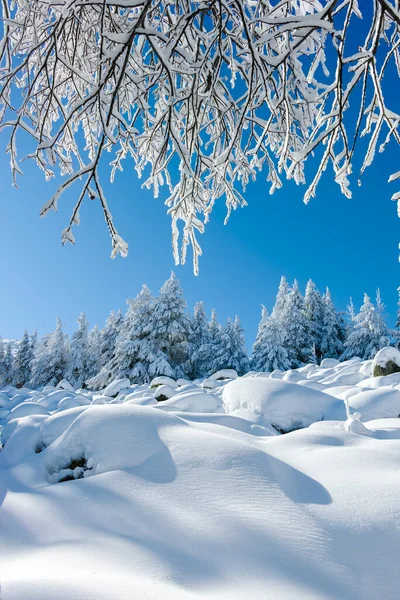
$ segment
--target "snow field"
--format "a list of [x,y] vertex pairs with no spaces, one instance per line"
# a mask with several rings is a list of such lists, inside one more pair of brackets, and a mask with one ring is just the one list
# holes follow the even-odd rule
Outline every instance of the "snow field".
[[[38,390],[17,390],[9,386],[1,390],[0,515],[0,554],[3,596],[7,600],[102,600],[161,600],[227,599],[282,600],[374,600],[378,597],[397,598],[400,584],[400,514],[398,457],[400,453],[400,388],[391,377],[370,378],[370,361],[351,360],[344,363],[324,361],[321,366],[309,365],[284,373],[249,373],[242,378],[231,372],[210,378],[214,387],[204,386],[205,381],[160,380],[139,386],[123,380],[97,392],[75,391],[68,382]],[[168,386],[170,398],[158,403],[161,388]],[[343,383],[343,378],[356,374],[357,383]]]

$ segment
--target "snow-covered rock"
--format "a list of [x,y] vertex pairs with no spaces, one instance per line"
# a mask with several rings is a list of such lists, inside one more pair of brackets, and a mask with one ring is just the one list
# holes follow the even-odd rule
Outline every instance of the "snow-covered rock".
[[339,360],[332,358],[324,358],[321,362],[320,366],[322,367],[320,368],[331,368],[336,366],[340,364]]
[[238,373],[233,369],[223,369],[218,371],[210,376],[210,379],[216,380],[237,379],[238,375]]
[[367,421],[387,417],[400,417],[400,391],[394,388],[379,388],[377,389],[371,389],[367,391],[362,391],[357,394],[353,394],[347,398],[350,408],[355,411],[361,414],[361,421]]
[[177,395],[159,404],[157,408],[170,411],[201,413],[212,413],[216,411],[218,404],[215,397],[211,394],[199,391],[188,392]]
[[358,387],[373,388],[389,387],[394,386],[400,385],[400,372],[398,373],[394,373],[390,375],[385,376],[373,377],[361,380],[357,385]]
[[8,415],[8,420],[17,419],[28,416],[37,415],[48,415],[50,414],[46,408],[35,403],[31,402],[25,402],[20,404],[16,407],[12,409]]
[[249,409],[258,414],[263,415],[268,423],[281,430],[286,431],[307,426],[314,422],[322,420],[324,416],[336,402],[334,398],[321,392],[303,387],[291,382],[282,380],[254,378],[255,379],[240,379],[225,385],[223,392],[223,402],[226,412],[232,413],[240,409]]
[[132,468],[137,467],[156,454],[163,452],[163,444],[159,435],[159,428],[175,424],[173,418],[166,414],[160,419],[160,411],[156,411],[152,408],[138,407],[127,404],[120,405],[108,405],[91,407],[77,416],[61,436],[56,439],[48,448],[46,452],[46,465],[49,475],[49,481],[56,482],[65,479],[86,477],[115,470]]
[[66,391],[75,392],[75,391],[74,387],[70,384],[68,380],[64,379],[57,384],[57,388],[60,388],[66,390]]
[[178,387],[179,385],[175,380],[170,377],[164,376],[158,376],[152,380],[150,384],[150,388],[154,388],[162,385],[166,385],[174,389]]
[[394,373],[400,372],[400,352],[397,348],[391,347],[385,347],[378,351],[372,362],[372,375],[376,377],[382,376],[386,376],[390,375]]
[[170,386],[165,384],[158,386],[155,391],[154,396],[158,402],[161,402],[169,399],[176,394],[176,388]]
[[205,389],[215,389],[220,387],[221,386],[221,382],[214,379],[208,378],[202,382],[202,387]]
[[106,387],[104,391],[104,395],[107,396],[113,397],[118,395],[122,390],[129,388],[130,384],[130,383],[129,379],[125,378],[121,379],[118,379],[112,382]]

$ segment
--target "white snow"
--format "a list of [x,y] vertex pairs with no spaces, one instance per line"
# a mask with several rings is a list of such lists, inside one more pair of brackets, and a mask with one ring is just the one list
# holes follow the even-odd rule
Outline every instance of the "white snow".
[[[393,376],[371,378],[371,361],[352,361],[311,365],[285,373],[253,373],[230,379],[188,382],[161,378],[156,388],[147,384],[131,387],[122,379],[107,393],[49,387],[42,390],[17,390],[9,386],[0,391],[0,426],[3,448],[0,454],[0,537],[1,589],[4,600],[133,600],[244,600],[372,600],[398,597],[400,586],[400,502],[399,498],[400,476],[400,391]],[[167,384],[173,397],[158,403],[156,397]],[[357,374],[357,383],[341,383]],[[282,435],[277,432],[302,428]]]
[[372,367],[371,372],[373,373],[374,368],[378,365],[384,368],[388,362],[391,361],[395,363],[396,365],[400,367],[400,351],[392,346],[388,346],[383,348],[377,352],[372,362]]
[[121,379],[118,379],[112,382],[105,388],[104,393],[105,396],[115,396],[121,391],[130,387],[130,383],[129,379],[125,378]]
[[307,426],[316,421],[322,420],[336,402],[334,398],[322,392],[300,386],[288,381],[268,378],[247,378],[231,382],[224,387],[223,394],[223,401],[226,412],[231,413],[243,408],[250,409],[257,414],[264,416],[267,422],[281,430],[285,431]]

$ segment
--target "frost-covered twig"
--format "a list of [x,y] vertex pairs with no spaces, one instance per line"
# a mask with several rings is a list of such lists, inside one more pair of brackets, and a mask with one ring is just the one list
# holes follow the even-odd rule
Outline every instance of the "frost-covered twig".
[[[111,179],[130,156],[139,176],[146,173],[144,185],[158,194],[160,186],[167,185],[170,194],[166,201],[172,220],[173,248],[176,262],[185,262],[188,245],[192,246],[196,273],[201,249],[196,235],[202,232],[217,199],[224,198],[229,213],[245,203],[241,190],[266,166],[271,193],[282,186],[281,174],[305,184],[305,160],[322,146],[314,176],[306,192],[305,202],[315,195],[319,181],[330,162],[341,191],[350,197],[349,179],[357,138],[368,136],[368,148],[361,172],[372,163],[377,149],[382,152],[391,140],[400,143],[400,113],[387,103],[385,72],[398,84],[400,73],[400,13],[398,0],[363,0],[362,7],[357,0],[255,0],[55,0],[2,0],[4,36],[0,46],[0,128],[10,128],[9,150],[14,182],[21,171],[17,157],[17,137],[20,130],[30,134],[36,147],[31,155],[49,179],[57,166],[67,178],[41,212],[56,208],[58,198],[66,188],[84,178],[69,225],[63,232],[63,241],[74,242],[72,227],[79,222],[79,209],[85,197],[95,195],[100,201],[112,238],[113,254],[128,252],[115,227],[99,179],[99,167],[105,150],[111,153]],[[357,23],[363,13],[370,20],[366,35]],[[355,123],[345,115],[351,103],[357,107]],[[179,222],[184,224],[179,249]]]

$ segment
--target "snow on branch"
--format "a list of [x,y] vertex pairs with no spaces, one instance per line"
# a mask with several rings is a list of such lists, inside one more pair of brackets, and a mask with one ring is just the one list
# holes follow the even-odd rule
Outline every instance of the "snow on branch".
[[[74,242],[72,226],[79,223],[79,208],[86,197],[99,198],[112,239],[113,255],[127,253],[127,245],[118,234],[100,184],[99,168],[104,151],[111,152],[111,180],[127,158],[131,158],[139,177],[146,173],[144,185],[158,195],[160,186],[167,185],[170,195],[166,202],[172,223],[175,262],[185,262],[188,245],[192,246],[196,273],[201,249],[196,235],[202,232],[216,200],[223,197],[229,212],[245,204],[241,191],[265,167],[271,193],[282,186],[282,175],[305,184],[304,165],[320,146],[314,176],[303,198],[306,202],[316,194],[317,185],[330,162],[342,192],[350,197],[349,180],[357,138],[367,136],[368,146],[361,174],[391,140],[400,143],[400,114],[386,104],[384,74],[400,77],[400,12],[397,0],[363,0],[361,8],[356,0],[52,0],[2,0],[4,37],[0,45],[0,129],[9,128],[8,148],[14,182],[21,171],[17,157],[17,132],[26,131],[36,143],[32,157],[49,179],[57,168],[67,178],[41,212],[56,209],[59,196],[71,185],[81,185],[71,219],[62,236],[63,242]],[[357,117],[347,118],[345,112],[351,104]],[[179,221],[183,221],[182,241],[179,247]]]

